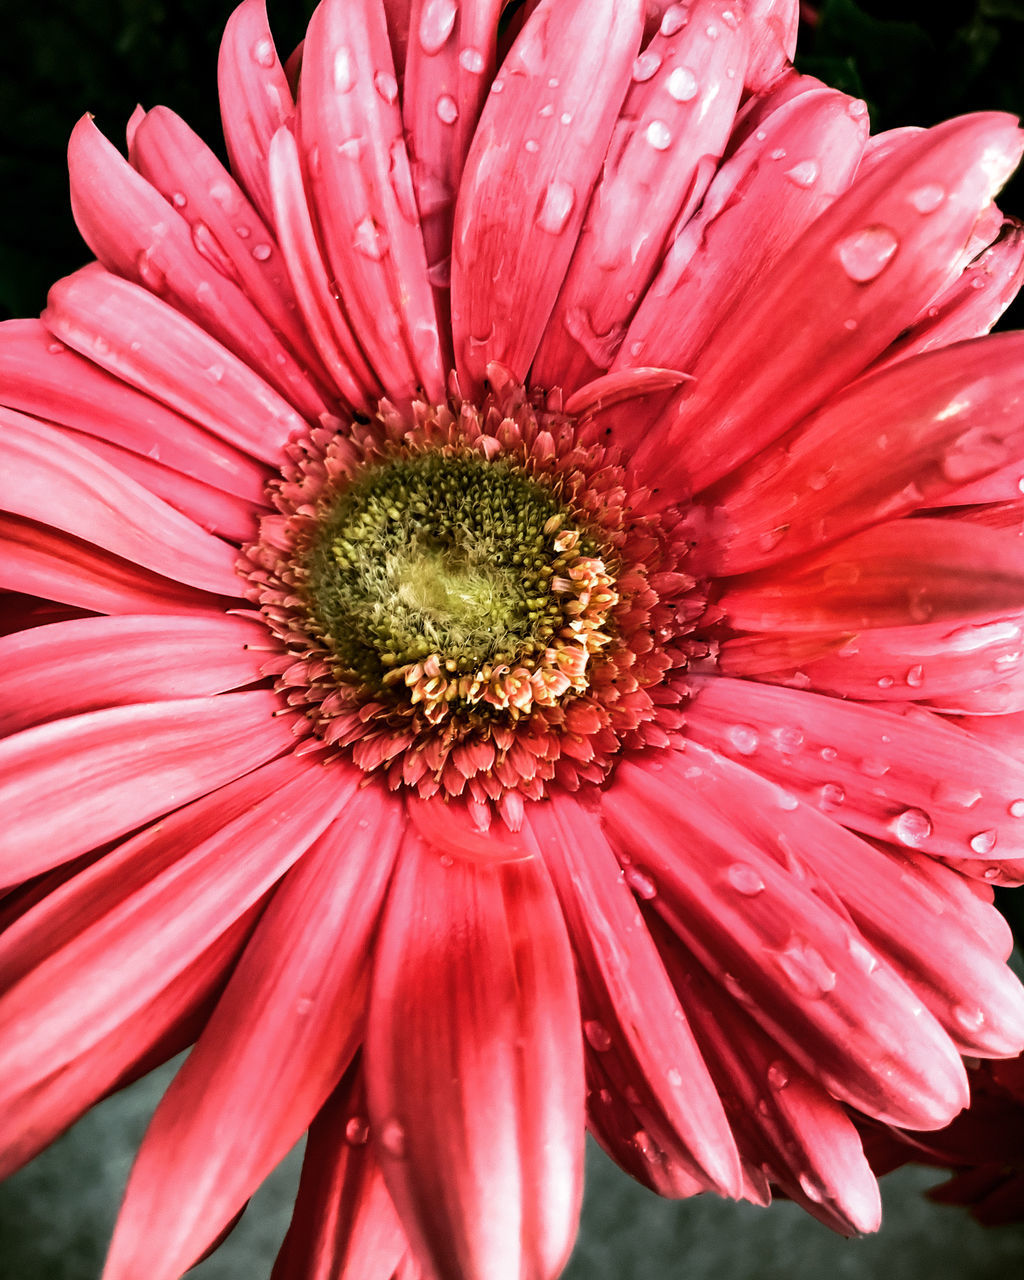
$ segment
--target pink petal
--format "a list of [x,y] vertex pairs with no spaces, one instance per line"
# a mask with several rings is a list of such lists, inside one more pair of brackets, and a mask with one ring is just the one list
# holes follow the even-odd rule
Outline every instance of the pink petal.
[[414,189],[421,222],[430,278],[435,287],[444,287],[449,279],[454,207],[465,160],[488,87],[494,75],[498,21],[505,0],[482,0],[470,5],[459,6],[444,0],[415,0],[407,21],[418,36],[410,42],[403,89],[403,118],[408,141]]
[[437,320],[405,144],[391,49],[380,0],[326,0],[314,15],[307,32],[299,94],[299,136],[306,164],[307,185],[328,260],[347,313],[373,367],[391,398],[403,399],[415,395],[418,385],[434,403],[445,398],[445,378]]
[[632,1089],[651,1119],[645,1126],[657,1142],[659,1129],[667,1129],[671,1144],[682,1149],[689,1173],[707,1187],[737,1197],[741,1184],[735,1145],[719,1098],[630,891],[595,818],[570,799],[559,797],[558,802],[531,806],[527,817],[554,883],[566,921],[578,971],[584,1031],[592,1048],[600,1055],[604,1073],[615,1080],[622,1092]]
[[877,1183],[865,1158],[858,1133],[842,1107],[730,998],[666,929],[661,930],[661,950],[680,997],[689,1012],[724,1098],[743,1154],[753,1169],[765,1174],[815,1217],[847,1236],[879,1228],[881,1208]]
[[0,537],[5,551],[0,564],[0,587],[74,605],[83,609],[106,613],[208,613],[211,603],[209,594],[184,586],[125,562],[67,535],[0,512]]
[[613,843],[636,880],[655,886],[651,902],[700,962],[781,1046],[837,1098],[888,1122],[923,1128],[941,1128],[967,1101],[967,1085],[960,1059],[947,1035],[897,976],[871,954],[847,919],[825,903],[799,876],[780,866],[771,853],[747,837],[730,814],[711,808],[691,776],[702,769],[701,762],[670,753],[659,775],[625,762],[619,766],[601,812]]
[[368,365],[339,302],[336,286],[332,286],[318,245],[304,188],[298,151],[294,136],[288,128],[281,128],[270,144],[270,185],[277,229],[300,310],[310,336],[341,392],[354,407],[365,406],[380,396],[380,386]]
[[912,512],[924,505],[937,505],[959,485],[994,471],[1012,457],[1024,457],[1024,334],[1002,334],[949,347],[901,362],[853,384],[780,441],[770,446],[717,487],[707,507],[713,541],[696,549],[700,572],[716,576],[744,572],[807,552],[879,521]]
[[[746,62],[749,27],[729,8],[730,0],[698,0],[690,9],[687,23],[668,35],[656,34],[638,60],[633,82],[623,102],[611,149],[592,197],[573,258],[535,359],[530,379],[538,385],[573,390],[609,368],[636,306],[657,270],[670,229],[698,204],[727,141],[742,87],[739,72]],[[655,357],[644,364],[674,364]]]
[[867,116],[854,114],[847,96],[822,87],[803,93],[774,110],[719,169],[698,212],[672,242],[658,273],[630,325],[613,367],[636,363],[661,365],[688,370],[735,307],[784,256],[803,231],[850,185],[867,133]]
[[215,239],[207,227],[199,234],[157,190],[138,174],[99,132],[89,117],[83,117],[72,132],[69,148],[72,208],[79,230],[102,264],[114,273],[145,287],[197,324],[267,380],[304,416],[314,419],[327,408],[309,378],[241,288],[225,275],[223,251],[217,256]]
[[243,585],[235,569],[237,549],[204,531],[186,517],[113,468],[61,430],[0,407],[0,510],[60,529],[173,580],[230,597],[239,595]]
[[782,74],[793,57],[796,47],[800,13],[799,0],[747,0],[747,19],[751,30],[753,43],[745,78],[745,91],[755,94],[761,93]]
[[1024,606],[1024,564],[1016,535],[947,519],[905,519],[865,529],[816,554],[736,579],[722,594],[718,605],[734,630],[800,632],[832,630],[836,633],[946,621],[950,626],[1020,611]]
[[819,695],[722,678],[693,677],[694,698],[686,712],[687,735],[785,787],[851,829],[954,860],[986,854],[993,861],[1020,856],[1024,843],[1024,813],[1016,803],[1024,794],[1024,766],[924,711],[908,717],[874,706],[849,703]]
[[399,802],[381,807],[381,795],[373,789],[361,792],[282,881],[262,917],[198,1043],[157,1108],[133,1168],[104,1273],[106,1280],[146,1273],[153,1280],[176,1280],[210,1245],[303,1132],[336,1085],[357,1047],[366,1000],[372,937],[405,820]]
[[235,796],[245,790],[252,800],[242,814],[223,821],[213,834],[192,844],[179,815],[131,841],[136,857],[149,845],[163,868],[139,887],[133,886],[101,916],[53,952],[0,999],[0,1019],[10,1051],[5,1055],[0,1091],[5,1102],[94,1048],[153,1000],[257,903],[340,812],[354,787],[339,787],[338,773],[285,758],[215,798],[233,809]]
[[385,1185],[369,1137],[364,1088],[360,1066],[354,1065],[310,1126],[298,1193],[289,1229],[276,1261],[271,1280],[333,1280],[342,1275],[388,1278],[393,1274],[408,1246]]
[[105,372],[55,339],[42,323],[35,320],[12,320],[0,324],[0,384],[4,403],[27,414],[68,427],[160,461],[162,465],[239,496],[254,505],[262,503],[268,473],[252,459],[149,396]]
[[598,0],[586,7],[545,0],[531,16],[495,78],[468,156],[459,196],[453,244],[452,309],[456,361],[465,391],[484,381],[488,362],[498,361],[524,381],[573,255],[591,190],[599,177],[641,37],[644,4],[639,0]]
[[290,728],[274,716],[281,703],[271,692],[243,692],[219,696],[111,708],[45,724],[10,737],[0,743],[0,803],[6,818],[0,838],[0,884],[14,884],[131,830],[181,804],[208,793],[279,754],[294,742]]
[[220,47],[218,74],[222,121],[226,145],[232,171],[268,224],[273,226],[273,211],[267,177],[267,159],[271,137],[294,113],[292,95],[277,53],[267,19],[265,0],[243,0],[228,19]]
[[306,433],[306,423],[257,374],[184,316],[147,291],[93,264],[54,284],[42,320],[58,338],[128,384],[143,391],[261,461],[281,463],[283,446],[291,434]]
[[[241,618],[211,613],[205,616],[101,617],[56,623],[0,638],[0,730],[5,736],[44,721],[112,706],[219,693],[260,680],[261,656],[256,650],[265,646],[268,638],[262,624]],[[181,654],[188,653],[188,664],[181,664]]]
[[411,830],[402,850],[380,937],[367,1032],[366,1065],[371,1123],[385,1179],[416,1254],[427,1259],[440,1274],[492,1280],[553,1279],[564,1265],[575,1233],[582,1177],[583,1101],[582,1047],[571,951],[551,885],[539,859],[483,865],[436,851]]
[[130,162],[177,210],[190,227],[194,245],[204,251],[237,285],[321,387],[331,385],[303,326],[296,317],[295,301],[284,262],[273,233],[211,150],[174,112],[159,106],[148,111],[134,133],[130,149]]
[[697,380],[663,428],[649,431],[636,461],[669,485],[664,464],[666,453],[676,458],[670,484],[677,490],[699,491],[750,457],[860,372],[915,319],[958,268],[958,257],[978,216],[1018,161],[1021,150],[1015,119],[998,113],[983,113],[952,120],[919,134],[850,187],[806,231],[721,327],[714,340],[690,370]]

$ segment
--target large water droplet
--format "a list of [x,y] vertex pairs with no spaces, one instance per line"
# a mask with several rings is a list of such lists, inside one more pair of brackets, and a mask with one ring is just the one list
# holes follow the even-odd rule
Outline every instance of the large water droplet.
[[689,22],[689,16],[684,5],[676,3],[669,6],[664,12],[659,30],[663,36],[670,37],[674,35],[684,27]]
[[838,243],[837,252],[841,265],[850,279],[858,283],[867,283],[878,277],[894,257],[899,244],[896,234],[887,226],[876,224],[862,229],[847,236]]
[[538,227],[551,234],[560,234],[567,225],[575,203],[575,191],[571,184],[561,179],[555,179],[548,185],[536,219]]
[[271,69],[275,64],[276,58],[275,49],[272,41],[265,37],[258,40],[253,46],[251,52],[253,60],[256,64],[265,69]]
[[606,1027],[597,1020],[584,1020],[583,1029],[586,1039],[593,1049],[598,1052],[607,1052],[612,1046],[612,1038]]
[[655,149],[661,151],[667,150],[672,144],[672,134],[665,122],[660,120],[652,120],[648,126],[645,135],[648,142]]
[[889,822],[889,828],[899,842],[911,848],[920,847],[932,834],[932,823],[928,815],[920,808],[908,808],[897,815]]
[[764,881],[753,867],[748,864],[738,862],[729,865],[726,871],[726,878],[729,884],[740,893],[745,896],[753,897],[764,891],[765,887]]
[[908,197],[911,204],[919,213],[926,214],[935,211],[943,202],[946,196],[945,188],[937,183],[927,183],[913,190]]
[[806,940],[794,935],[778,953],[778,960],[780,967],[799,994],[812,999],[820,998],[836,987],[836,974],[828,965],[823,956]]
[[677,66],[668,77],[666,84],[669,95],[678,102],[686,102],[695,98],[699,90],[699,84],[696,74],[687,66]]
[[435,109],[438,117],[443,123],[451,125],[458,119],[459,111],[457,102],[451,95],[443,94],[438,98]]
[[807,159],[794,165],[783,174],[796,185],[803,188],[810,188],[818,178],[820,171],[820,167],[817,161],[813,159]]
[[752,755],[757,751],[760,744],[759,734],[755,728],[749,725],[741,724],[729,725],[726,731],[726,739],[738,754],[746,756]]
[[426,54],[433,55],[441,50],[451,35],[458,12],[458,5],[455,0],[426,0],[421,13],[418,35],[421,47]]
[[351,52],[347,47],[342,46],[336,50],[333,63],[333,78],[336,91],[343,94],[352,90],[356,81],[356,68],[355,61]]
[[983,856],[991,852],[997,844],[998,836],[995,830],[990,829],[977,833],[971,837],[969,843],[972,850],[976,853]]

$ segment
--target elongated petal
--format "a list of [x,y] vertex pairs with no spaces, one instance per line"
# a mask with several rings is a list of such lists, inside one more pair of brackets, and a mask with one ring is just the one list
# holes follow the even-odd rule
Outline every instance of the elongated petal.
[[420,385],[434,402],[444,399],[445,379],[437,321],[405,144],[393,60],[380,0],[325,0],[311,20],[305,44],[299,95],[299,135],[306,162],[306,177],[326,252],[345,307],[373,367],[391,398],[409,398]]
[[957,269],[959,255],[979,215],[1016,164],[1022,150],[1015,119],[995,112],[957,118],[913,137],[897,152],[882,159],[816,220],[722,326],[712,344],[690,370],[698,380],[665,426],[650,431],[636,463],[658,473],[663,487],[669,483],[663,458],[673,456],[672,482],[679,491],[699,491],[754,454],[861,371],[913,321]]
[[[721,678],[694,677],[694,699],[687,708],[687,734],[801,796],[847,827],[916,849],[956,859],[986,854],[993,862],[1022,855],[1024,841],[1024,781],[1024,766],[927,712],[908,717],[876,706],[854,704],[816,694]],[[948,786],[947,773],[955,776],[955,787]]]
[[704,966],[801,1065],[839,1098],[877,1117],[919,1128],[940,1128],[967,1102],[967,1085],[960,1060],[949,1038],[901,980],[869,951],[855,928],[758,844],[746,837],[731,817],[704,804],[688,772],[701,768],[682,755],[670,758],[660,775],[623,762],[603,808],[604,821],[621,856],[656,887],[652,903]]
[[268,473],[249,457],[151,397],[107,373],[61,343],[38,320],[12,320],[0,324],[0,391],[4,403],[29,415],[65,426],[160,461],[163,466],[239,496],[254,505],[262,503]]
[[235,570],[236,549],[207,532],[59,430],[10,410],[0,409],[0,510],[55,527],[180,583],[230,597],[239,594],[243,584]]
[[379,944],[367,1034],[366,1064],[371,1124],[388,1187],[416,1252],[428,1259],[440,1276],[517,1280],[525,1274],[551,1280],[563,1267],[575,1233],[582,1173],[583,1075],[580,1028],[571,952],[552,888],[539,859],[483,865],[437,851],[410,832],[402,849]]
[[851,113],[851,99],[824,87],[801,94],[769,115],[758,132],[752,133],[716,173],[700,210],[672,242],[657,275],[632,320],[613,366],[652,364],[688,370],[744,294],[753,289],[800,235],[850,183],[867,135],[867,115]]
[[716,489],[708,516],[713,539],[695,551],[700,570],[717,576],[749,571],[811,550],[879,521],[938,504],[959,486],[995,470],[1013,457],[1024,456],[1024,334],[1000,334],[988,339],[961,343],[909,360],[856,382],[783,440],[765,450]]
[[102,367],[263,462],[280,463],[288,436],[304,430],[304,421],[259,376],[195,324],[143,288],[112,275],[95,263],[56,283],[50,290],[43,322],[58,338]]
[[[111,706],[220,693],[260,679],[261,655],[245,646],[266,644],[266,630],[254,621],[211,613],[206,616],[117,617],[74,620],[18,632],[0,639],[0,728],[5,736],[45,721]],[[189,654],[188,665],[182,665],[181,654]]]
[[371,953],[370,940],[391,871],[404,817],[399,801],[382,807],[380,795],[364,790],[289,873],[274,894],[202,1036],[157,1109],[133,1168],[104,1273],[106,1280],[134,1276],[144,1267],[153,1280],[175,1280],[215,1239],[307,1127],[344,1072],[361,1034]]
[[218,65],[218,80],[224,136],[232,171],[268,224],[273,226],[273,210],[267,178],[267,157],[272,136],[295,113],[292,95],[269,28],[265,0],[243,0],[228,20],[221,42]]
[[331,1280],[347,1274],[373,1280],[390,1280],[408,1245],[389,1196],[370,1139],[362,1071],[357,1060],[320,1112],[309,1129],[299,1188],[289,1229],[275,1263],[270,1280]]
[[140,284],[199,325],[251,367],[257,369],[301,414],[314,419],[327,408],[305,373],[245,293],[223,272],[224,253],[211,262],[215,240],[208,228],[197,238],[205,253],[195,243],[196,234],[175,207],[130,166],[96,128],[89,117],[84,117],[73,131],[69,145],[72,207],[79,230],[102,264],[112,272]]
[[800,12],[799,0],[747,0],[747,12],[753,38],[753,45],[745,79],[745,89],[751,93],[761,93],[782,75],[795,52]]
[[595,818],[571,801],[560,798],[557,804],[531,806],[529,821],[558,894],[576,957],[585,1033],[592,1048],[603,1055],[605,1074],[618,1077],[623,1092],[629,1089],[642,1096],[637,1105],[650,1112],[655,1126],[666,1128],[690,1156],[690,1173],[721,1193],[736,1196],[740,1190],[739,1162],[722,1106],[631,893]]
[[[572,256],[590,194],[601,169],[640,41],[644,5],[636,0],[599,0],[588,8],[545,0],[529,19],[494,81],[467,159],[456,216],[452,268],[452,317],[457,368],[467,390],[484,381],[488,362],[498,361],[524,381]],[[566,47],[574,50],[571,60],[564,57]],[[573,127],[562,123],[568,113]]]
[[0,884],[14,884],[130,830],[245,773],[284,751],[294,740],[289,727],[273,717],[280,701],[270,692],[247,692],[204,698],[115,707],[41,725],[0,742],[0,803],[6,818],[0,838]]
[[[644,295],[658,265],[671,228],[700,202],[716,161],[725,147],[739,98],[748,42],[747,26],[725,0],[698,0],[688,14],[688,22],[669,35],[657,34],[645,49],[622,107],[610,153],[595,188],[569,269],[539,348],[531,376],[537,384],[573,390],[609,368],[639,298]],[[661,365],[660,356],[643,362]]]

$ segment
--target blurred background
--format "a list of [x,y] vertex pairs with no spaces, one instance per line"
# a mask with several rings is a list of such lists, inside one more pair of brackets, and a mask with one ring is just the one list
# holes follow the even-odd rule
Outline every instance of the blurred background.
[[[47,0],[42,4],[0,0],[0,317],[38,314],[51,281],[81,266],[90,256],[74,230],[67,196],[65,145],[74,121],[86,110],[115,142],[136,103],[172,105],[212,145],[220,145],[216,98],[216,53],[221,27],[235,0]],[[844,1242],[785,1202],[765,1210],[703,1198],[679,1204],[661,1201],[620,1174],[598,1151],[591,1152],[582,1234],[567,1275],[568,1280],[819,1280],[1007,1280],[1024,1274],[1024,1226],[984,1230],[962,1210],[931,1205],[920,1193],[942,1177],[932,1170],[907,1168],[884,1180],[885,1222],[877,1237]],[[875,130],[906,124],[929,125],[948,116],[979,108],[1024,112],[1024,0],[873,0],[823,0],[804,5],[798,67],[868,102]],[[0,1280],[96,1280],[131,1158],[157,1099],[174,1072],[173,1063],[103,1104],[25,1170],[0,1187]],[[199,1280],[259,1280],[267,1277],[286,1225],[299,1172],[295,1152],[258,1194],[227,1245],[191,1273]],[[271,19],[281,50],[290,51],[302,36],[312,0],[270,0]],[[1024,179],[1017,177],[1000,200],[1005,211],[1024,218]],[[1004,896],[1001,903],[1021,938],[1024,892]],[[1024,327],[1020,303],[1001,326]]]

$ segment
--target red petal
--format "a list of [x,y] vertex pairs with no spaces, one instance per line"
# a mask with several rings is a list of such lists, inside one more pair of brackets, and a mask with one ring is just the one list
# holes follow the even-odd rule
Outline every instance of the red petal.
[[282,881],[262,917],[200,1039],[158,1107],[134,1164],[104,1273],[106,1280],[146,1273],[152,1280],[174,1280],[204,1252],[305,1130],[334,1087],[357,1047],[365,1004],[373,933],[397,848],[405,815],[397,801],[382,807],[380,794],[374,788],[359,794]]
[[452,316],[457,367],[466,392],[485,380],[487,363],[497,360],[524,381],[575,248],[591,190],[599,176],[640,41],[644,6],[640,0],[598,0],[586,7],[547,0],[531,15],[493,83],[465,166],[455,224],[452,269]]
[[380,939],[367,1032],[366,1065],[371,1121],[386,1181],[416,1254],[429,1259],[439,1274],[486,1280],[516,1280],[523,1275],[552,1280],[564,1265],[575,1233],[582,1177],[583,1101],[582,1047],[571,951],[552,888],[539,859],[486,865],[436,852],[411,831],[401,852]]
[[793,57],[796,47],[800,13],[799,0],[747,0],[747,12],[753,43],[745,80],[745,90],[753,94],[760,93],[783,73]]

